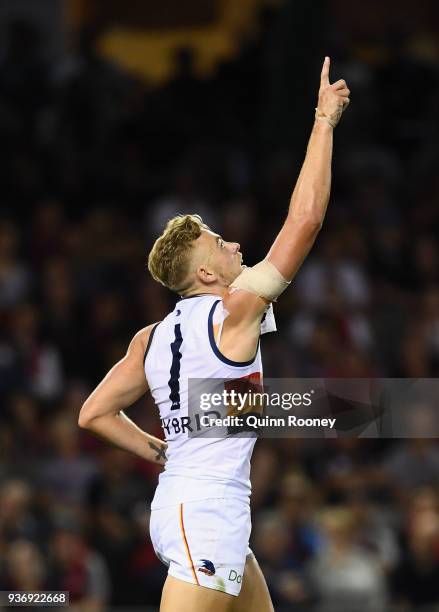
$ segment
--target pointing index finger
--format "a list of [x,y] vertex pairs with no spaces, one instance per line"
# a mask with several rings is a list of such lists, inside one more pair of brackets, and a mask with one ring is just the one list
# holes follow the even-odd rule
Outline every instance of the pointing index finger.
[[329,85],[329,76],[330,62],[330,58],[326,56],[323,65],[321,73],[321,85]]

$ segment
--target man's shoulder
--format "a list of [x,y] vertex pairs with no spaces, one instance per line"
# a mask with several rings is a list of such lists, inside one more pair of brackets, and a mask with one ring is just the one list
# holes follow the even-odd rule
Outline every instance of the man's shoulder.
[[133,337],[132,344],[136,346],[141,353],[145,353],[150,342],[155,329],[160,322],[160,321],[148,325],[137,332]]

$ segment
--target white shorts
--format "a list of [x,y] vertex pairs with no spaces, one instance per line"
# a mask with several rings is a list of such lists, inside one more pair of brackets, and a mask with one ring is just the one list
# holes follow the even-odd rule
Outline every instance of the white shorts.
[[233,498],[214,498],[187,502],[152,510],[150,520],[150,537],[157,556],[169,568],[168,573],[178,579],[238,596],[240,592],[246,559],[252,552],[248,545],[251,531],[251,519],[249,504]]

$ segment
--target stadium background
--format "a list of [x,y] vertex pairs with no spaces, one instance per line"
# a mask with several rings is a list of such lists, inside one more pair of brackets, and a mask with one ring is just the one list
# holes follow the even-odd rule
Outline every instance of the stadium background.
[[[227,239],[240,241],[247,264],[262,258],[284,216],[313,121],[320,66],[325,53],[333,57],[332,79],[346,78],[353,102],[336,131],[333,190],[327,218],[312,254],[276,308],[279,332],[263,339],[266,376],[355,377],[438,377],[439,368],[439,155],[439,7],[435,1],[327,2],[242,0],[133,2],[3,0],[0,7],[0,328],[0,588],[70,590],[73,611],[157,609],[166,569],[155,558],[148,536],[148,510],[157,478],[156,468],[108,446],[76,428],[77,414],[84,399],[112,364],[122,356],[132,335],[146,324],[160,320],[176,299],[149,279],[145,267],[146,255],[166,219],[177,212],[197,212]],[[253,547],[264,570],[277,611],[362,612],[439,609],[439,446],[435,440],[293,440],[259,441],[253,460]],[[127,411],[146,430],[160,435],[159,420],[148,398]]]

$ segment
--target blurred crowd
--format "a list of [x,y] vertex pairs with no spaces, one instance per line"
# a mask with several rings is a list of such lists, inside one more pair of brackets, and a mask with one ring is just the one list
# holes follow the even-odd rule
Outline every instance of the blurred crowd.
[[[384,40],[345,40],[332,22],[324,51],[314,42],[312,57],[300,58],[301,22],[287,2],[283,8],[264,10],[257,32],[242,40],[239,54],[208,78],[196,76],[196,58],[189,48],[176,51],[174,78],[159,88],[122,71],[96,53],[97,28],[87,27],[64,55],[53,58],[46,53],[44,34],[23,19],[11,22],[0,58],[1,213],[0,222],[0,589],[68,589],[74,610],[89,612],[158,604],[166,571],[154,554],[148,535],[148,514],[158,470],[77,430],[77,414],[87,395],[124,352],[136,330],[165,316],[176,298],[153,282],[146,272],[146,255],[167,219],[177,213],[196,212],[227,240],[239,241],[247,265],[263,258],[285,215],[313,119],[321,58],[328,52],[333,59],[333,80],[344,77],[350,86],[352,102],[336,131],[333,190],[325,224],[310,256],[275,310],[279,332],[263,339],[265,374],[272,377],[437,377],[439,373],[439,181],[437,151],[439,131],[439,47],[429,33],[390,33]],[[439,605],[439,446],[435,440],[297,440],[258,441],[253,461],[253,548],[265,574],[277,611],[362,612],[437,610]],[[162,436],[154,406],[147,397],[128,411],[130,416],[151,433]]]

